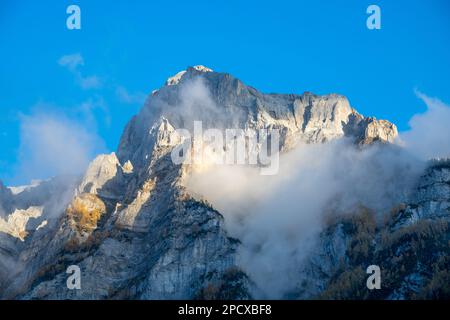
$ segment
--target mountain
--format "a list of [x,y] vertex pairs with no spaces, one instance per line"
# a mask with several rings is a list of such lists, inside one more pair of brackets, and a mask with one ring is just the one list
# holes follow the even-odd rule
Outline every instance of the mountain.
[[[254,297],[259,285],[240,267],[238,253],[242,240],[231,237],[226,227],[224,216],[207,201],[192,194],[185,183],[195,167],[186,164],[174,164],[170,154],[182,141],[176,130],[184,128],[192,131],[193,120],[202,121],[203,128],[240,128],[244,130],[277,129],[280,133],[280,150],[283,154],[295,148],[299,143],[316,144],[345,138],[360,148],[393,143],[398,135],[396,126],[388,121],[362,116],[352,107],[344,96],[333,94],[321,96],[312,94],[264,94],[228,74],[215,72],[203,66],[194,66],[177,74],[150,95],[142,109],[126,126],[116,153],[98,156],[88,167],[83,177],[59,177],[20,189],[10,189],[0,183],[0,298],[8,299],[245,299]],[[283,297],[290,298],[385,298],[392,299],[448,296],[448,287],[440,287],[437,281],[448,278],[449,173],[449,162],[439,161],[429,165],[418,183],[416,194],[400,205],[389,220],[380,225],[369,208],[360,208],[352,214],[337,218],[329,223],[320,234],[320,240],[315,252],[298,271],[299,286]],[[365,286],[365,263],[370,260],[381,264],[389,263],[394,274],[387,277],[392,283],[392,289],[367,295],[359,286]],[[69,290],[66,285],[69,265],[78,265],[82,271],[81,290]]]

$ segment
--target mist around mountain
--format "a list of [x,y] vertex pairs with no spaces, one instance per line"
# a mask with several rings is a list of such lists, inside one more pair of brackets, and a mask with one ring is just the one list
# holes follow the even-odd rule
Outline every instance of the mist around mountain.
[[[442,299],[450,297],[449,251],[450,175],[449,107],[440,101],[417,93],[428,104],[428,111],[411,119],[411,130],[399,133],[394,123],[359,114],[343,95],[287,94],[264,94],[226,73],[219,73],[203,66],[194,66],[177,74],[149,96],[140,112],[126,125],[116,153],[98,155],[81,175],[63,175],[22,187],[7,187],[0,183],[0,299],[250,299],[254,298],[293,299]],[[222,150],[204,153],[200,163],[174,163],[174,151],[187,142],[208,147],[208,140],[194,135],[196,122],[201,122],[203,131],[237,129],[246,136],[243,160],[250,160],[253,150],[261,150],[263,143],[257,139],[253,145],[246,135],[271,130],[279,132],[279,146],[270,152],[279,159],[271,175],[261,174],[261,170],[270,166],[259,161],[249,164],[217,164],[217,157],[235,145],[224,143]],[[372,290],[367,287],[367,266],[378,265],[381,271],[381,288]],[[68,266],[78,266],[81,271],[81,289],[71,289],[67,286]],[[84,159],[81,149],[77,143],[76,159]],[[188,142],[181,132],[195,137]]]

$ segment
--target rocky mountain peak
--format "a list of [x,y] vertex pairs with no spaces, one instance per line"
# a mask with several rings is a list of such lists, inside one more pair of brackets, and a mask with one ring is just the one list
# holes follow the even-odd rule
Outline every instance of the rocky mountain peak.
[[[202,121],[203,128],[236,129],[261,129],[265,128],[280,129],[282,144],[280,150],[292,148],[297,142],[318,143],[346,136],[354,139],[355,143],[364,144],[375,142],[393,142],[398,135],[397,128],[390,122],[360,115],[350,104],[347,98],[339,94],[317,95],[307,92],[303,94],[264,94],[246,84],[229,74],[216,72],[202,66],[194,66],[169,79],[167,83],[150,97],[141,112],[131,120],[124,132],[117,153],[121,163],[130,160],[134,167],[144,165],[151,156],[155,144],[173,144],[168,141],[170,135],[164,134],[177,128],[192,130],[193,121]],[[155,129],[158,129],[160,133],[154,136]]]
[[190,67],[186,70],[181,71],[177,73],[177,74],[173,76],[168,78],[165,83],[166,86],[169,86],[178,84],[183,76],[184,76],[186,72],[192,71],[205,72],[213,72],[213,70],[202,65],[195,65],[197,66]]
[[[151,95],[142,109],[126,126],[116,153],[101,155],[91,162],[84,175],[73,189],[56,192],[59,184],[48,182],[14,196],[0,183],[0,204],[6,203],[2,197],[13,199],[8,209],[9,219],[0,220],[0,228],[9,230],[7,237],[0,233],[0,250],[0,263],[6,259],[19,260],[25,264],[26,271],[19,277],[5,278],[0,272],[0,297],[51,299],[93,299],[97,298],[178,299],[210,297],[237,299],[250,297],[248,276],[237,267],[237,250],[241,244],[239,240],[231,238],[225,229],[223,215],[206,202],[194,198],[182,182],[187,172],[185,166],[173,164],[169,152],[184,140],[176,133],[176,129],[192,130],[193,121],[202,121],[203,128],[234,129],[279,129],[282,152],[291,149],[301,142],[320,143],[345,137],[352,139],[355,144],[392,143],[398,134],[395,125],[386,120],[379,120],[359,114],[346,97],[338,94],[318,95],[307,92],[300,94],[265,94],[229,74],[216,72],[204,66],[193,66],[168,79],[165,85]],[[448,163],[444,161],[435,165],[422,177],[416,199],[402,208],[402,215],[408,214],[416,220],[437,213],[448,213],[449,175]],[[321,235],[323,244],[311,267],[306,266],[300,279],[311,279],[312,290],[305,292],[300,296],[309,297],[326,287],[328,279],[317,279],[322,275],[313,271],[323,267],[323,274],[334,272],[337,265],[346,259],[348,238],[343,222],[338,222],[335,229]],[[67,291],[64,265],[78,264],[83,271],[83,291]],[[56,194],[58,198],[71,197],[64,208],[49,210],[50,196]],[[35,220],[34,229],[30,230],[29,220]],[[16,238],[27,241],[16,244]]]

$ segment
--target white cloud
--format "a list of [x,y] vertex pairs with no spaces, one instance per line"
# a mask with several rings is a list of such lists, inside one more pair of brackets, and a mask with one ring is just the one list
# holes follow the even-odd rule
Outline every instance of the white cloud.
[[372,208],[380,217],[395,205],[404,200],[411,190],[417,177],[423,169],[422,165],[400,149],[387,146],[376,146],[360,149],[350,141],[343,139],[323,144],[302,144],[292,151],[280,157],[280,169],[278,175],[270,176],[262,176],[256,168],[237,166],[215,166],[208,170],[196,173],[188,180],[188,189],[192,192],[203,196],[224,215],[227,228],[231,235],[241,240],[242,244],[239,250],[240,265],[266,295],[260,297],[279,298],[296,287],[303,260],[312,250],[327,213],[342,214],[350,212],[362,205]]
[[100,88],[102,85],[101,79],[95,75],[84,76],[79,69],[84,65],[84,59],[80,53],[73,53],[75,54],[64,55],[58,60],[58,64],[62,66],[67,68],[75,77],[75,79],[78,84],[83,89],[91,89]]
[[450,106],[436,98],[432,98],[416,90],[416,95],[426,104],[427,110],[423,113],[414,115],[409,122],[410,129],[404,132],[400,133],[400,143],[412,153],[422,159],[427,159],[437,157],[450,157]]
[[104,150],[104,144],[92,128],[87,127],[84,121],[78,121],[71,119],[64,115],[55,112],[46,106],[40,105],[33,113],[20,116],[20,133],[19,162],[14,180],[24,182],[30,181],[32,179],[44,179],[53,176],[69,174],[79,174],[83,172],[90,161],[99,153]]

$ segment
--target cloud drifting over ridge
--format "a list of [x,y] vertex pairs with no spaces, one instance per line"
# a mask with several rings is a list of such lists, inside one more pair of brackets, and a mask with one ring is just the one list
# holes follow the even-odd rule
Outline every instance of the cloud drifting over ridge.
[[83,120],[77,121],[57,112],[46,106],[38,106],[35,111],[30,114],[20,116],[20,144],[18,154],[18,163],[15,176],[15,181],[27,182],[33,179],[44,179],[53,176],[64,175],[81,174],[85,169],[89,162],[99,153],[105,149],[103,141],[95,132],[92,128],[87,127]]
[[[232,166],[217,166],[208,171],[193,174],[188,183],[188,189],[192,192],[203,196],[224,215],[228,231],[243,242],[239,252],[240,263],[245,272],[251,276],[267,298],[280,298],[287,292],[296,288],[300,267],[312,249],[328,214],[332,215],[351,213],[362,205],[372,208],[380,217],[395,205],[406,200],[423,168],[421,164],[401,149],[391,146],[371,146],[361,150],[346,138],[322,144],[301,144],[294,150],[281,156],[279,174],[274,176],[261,176],[256,168]],[[399,180],[392,177],[403,177]]]
[[450,106],[436,98],[432,98],[421,92],[416,91],[416,95],[426,104],[427,110],[423,113],[414,115],[409,122],[410,130],[400,133],[400,143],[413,154],[422,159],[429,159],[435,157],[450,157]]

